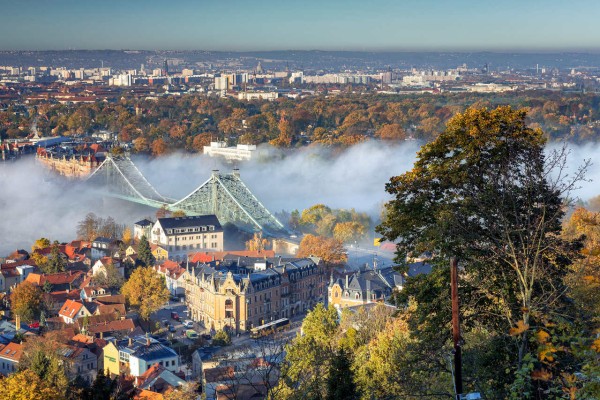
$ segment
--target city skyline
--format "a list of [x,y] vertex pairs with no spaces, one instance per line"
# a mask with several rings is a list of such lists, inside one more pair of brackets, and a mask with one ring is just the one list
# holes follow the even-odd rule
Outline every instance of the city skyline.
[[251,3],[236,0],[195,2],[188,0],[180,0],[166,4],[155,0],[122,2],[109,0],[99,3],[60,0],[54,1],[29,0],[4,4],[3,11],[8,18],[0,27],[0,50],[133,49],[254,51],[267,50],[350,50],[383,51],[421,50],[428,51],[559,51],[563,50],[598,51],[600,41],[600,29],[594,19],[600,12],[600,3],[587,0],[578,1],[576,7],[558,0],[522,2],[509,0],[502,3],[486,1],[476,2],[461,0],[441,3],[432,0],[420,1],[401,1],[377,0],[367,3],[354,0],[319,2],[312,0],[292,4],[270,0],[261,0]]

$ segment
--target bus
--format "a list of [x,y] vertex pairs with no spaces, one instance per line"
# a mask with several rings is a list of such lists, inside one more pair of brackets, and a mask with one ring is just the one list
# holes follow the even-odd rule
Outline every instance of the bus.
[[288,318],[283,318],[278,320],[267,323],[251,329],[250,337],[255,339],[272,334],[272,333],[281,331],[289,329],[290,323]]

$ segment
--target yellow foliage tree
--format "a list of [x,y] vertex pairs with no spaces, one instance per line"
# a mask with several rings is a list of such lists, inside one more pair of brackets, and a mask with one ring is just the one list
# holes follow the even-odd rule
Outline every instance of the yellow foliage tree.
[[11,301],[11,307],[14,314],[18,315],[25,321],[32,321],[39,318],[40,312],[45,309],[45,305],[43,292],[36,286],[29,282],[25,281],[17,285],[10,297]]
[[0,397],[4,400],[27,400],[50,399],[60,399],[64,398],[59,391],[42,380],[32,370],[23,370],[4,378],[0,378]]
[[301,241],[297,255],[299,257],[304,257],[315,256],[321,258],[326,264],[331,265],[344,264],[347,260],[347,255],[341,241],[333,238],[329,238],[307,234]]
[[122,239],[125,245],[129,245],[131,243],[132,239],[132,233],[130,228],[128,227],[126,227],[123,232]]
[[262,232],[256,232],[258,233],[254,233],[253,238],[248,241],[245,242],[246,249],[252,251],[257,251],[259,252],[265,250],[265,248],[269,245],[269,241],[266,239],[262,237]]
[[334,238],[344,243],[348,243],[356,241],[362,238],[366,234],[365,226],[355,221],[345,222],[337,223],[333,230],[333,234]]
[[141,319],[148,320],[151,314],[157,310],[169,300],[170,293],[166,286],[165,279],[150,267],[139,267],[133,271],[129,279],[122,287],[121,292],[125,297],[129,304],[139,309]]

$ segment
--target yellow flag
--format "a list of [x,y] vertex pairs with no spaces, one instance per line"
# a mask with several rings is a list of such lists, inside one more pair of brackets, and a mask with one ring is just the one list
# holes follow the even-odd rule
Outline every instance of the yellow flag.
[[382,244],[381,243],[382,238],[375,238],[374,241],[373,245],[376,247],[378,247]]

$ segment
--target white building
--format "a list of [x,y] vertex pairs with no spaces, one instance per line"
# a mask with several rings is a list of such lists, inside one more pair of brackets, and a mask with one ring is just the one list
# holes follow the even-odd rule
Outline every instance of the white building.
[[263,100],[272,101],[276,100],[279,96],[279,93],[275,92],[242,92],[238,93],[238,99],[241,100]]
[[22,355],[22,344],[12,343],[12,342],[6,345],[0,345],[0,373],[5,376],[7,376],[17,371],[18,369],[18,364]]
[[256,145],[247,145],[239,144],[235,147],[227,147],[227,144],[224,142],[211,142],[209,146],[204,146],[202,153],[212,157],[216,156],[220,156],[225,158],[228,160],[249,160],[252,158],[252,154],[256,151]]
[[151,232],[150,243],[159,245],[165,247],[169,254],[169,259],[183,260],[189,251],[207,250],[214,251],[223,251],[223,229],[219,221],[215,215],[205,215],[203,216],[195,216],[168,218],[159,218],[153,227]]

